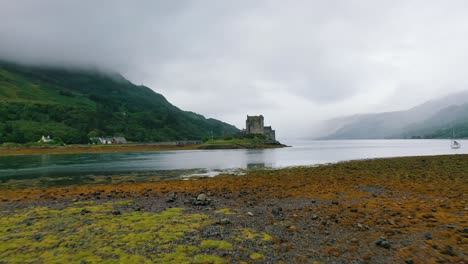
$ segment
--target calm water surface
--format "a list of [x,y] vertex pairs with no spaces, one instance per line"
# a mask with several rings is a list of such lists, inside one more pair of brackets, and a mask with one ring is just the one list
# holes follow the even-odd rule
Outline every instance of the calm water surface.
[[192,150],[147,152],[119,153],[84,154],[49,155],[9,156],[0,156],[0,181],[4,182],[9,180],[58,177],[80,177],[88,175],[94,176],[133,173],[160,173],[174,177],[198,173],[210,175],[214,175],[221,171],[256,168],[274,168],[303,165],[312,165],[350,160],[387,157],[432,155],[451,154],[468,154],[468,141],[461,140],[462,148],[457,150],[450,149],[450,140],[341,140],[331,141],[308,141],[284,142],[294,147],[278,149],[246,150]]

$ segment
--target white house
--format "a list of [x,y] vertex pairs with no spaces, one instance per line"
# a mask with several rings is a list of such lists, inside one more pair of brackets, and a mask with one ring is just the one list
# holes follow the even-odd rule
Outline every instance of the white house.
[[42,136],[42,138],[37,142],[43,143],[47,143],[55,141],[53,139],[52,140],[50,136],[44,137],[46,136]]

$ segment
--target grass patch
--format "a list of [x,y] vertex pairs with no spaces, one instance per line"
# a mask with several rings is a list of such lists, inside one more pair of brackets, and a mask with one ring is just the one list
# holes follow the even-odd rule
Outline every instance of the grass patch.
[[218,256],[212,255],[199,254],[194,257],[194,259],[193,263],[206,264],[206,263],[215,264],[223,264],[228,262],[224,259]]
[[221,209],[214,211],[216,214],[224,214],[229,215],[234,214],[234,213],[231,208],[224,208],[222,209]]
[[272,241],[273,239],[273,237],[268,234],[264,232],[260,232],[260,233],[254,231],[254,230],[247,228],[243,228],[245,229],[241,229],[242,235],[242,239],[246,238],[247,239],[254,240],[258,239],[262,241]]
[[229,250],[233,250],[233,248],[232,244],[226,241],[218,240],[206,240],[201,242],[201,248],[206,249],[212,249]]
[[259,253],[252,253],[250,256],[251,259],[254,260],[260,260],[264,259],[264,255]]

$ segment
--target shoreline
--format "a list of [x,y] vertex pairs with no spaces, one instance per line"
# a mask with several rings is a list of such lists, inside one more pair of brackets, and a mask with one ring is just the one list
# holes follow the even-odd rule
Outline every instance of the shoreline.
[[[407,157],[352,161],[314,167],[300,167],[271,170],[253,170],[242,176],[223,175],[218,177],[187,180],[170,180],[151,182],[4,190],[0,193],[0,217],[5,226],[1,231],[0,242],[10,245],[0,256],[7,261],[21,256],[36,257],[46,262],[56,259],[52,252],[60,252],[60,256],[71,260],[79,252],[82,259],[94,263],[110,260],[143,260],[168,263],[192,262],[197,263],[266,262],[283,263],[311,263],[315,261],[339,263],[359,262],[380,263],[430,263],[437,262],[466,263],[468,238],[467,203],[468,183],[468,155],[445,155],[437,156]],[[77,238],[87,244],[74,244]],[[97,249],[89,251],[85,245],[90,245]],[[139,218],[138,229],[133,223]],[[84,232],[74,231],[73,226]],[[100,244],[111,239],[109,244]],[[17,230],[11,234],[8,229]]]
[[61,146],[29,147],[7,148],[0,148],[0,156],[21,155],[59,154],[70,154],[93,153],[131,152],[159,151],[182,150],[198,150],[221,149],[252,149],[275,148],[288,147],[281,144],[265,144],[249,145],[231,144],[233,145],[225,144],[221,145],[215,144],[204,144],[180,146],[166,145],[152,145],[148,144],[128,145],[123,144],[121,145],[75,145]]

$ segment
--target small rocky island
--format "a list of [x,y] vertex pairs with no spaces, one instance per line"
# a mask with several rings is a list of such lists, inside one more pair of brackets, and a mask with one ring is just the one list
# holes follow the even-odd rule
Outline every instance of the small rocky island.
[[253,116],[247,115],[246,124],[246,128],[241,130],[238,134],[232,135],[226,135],[221,139],[212,139],[205,142],[200,148],[205,149],[214,149],[259,148],[274,148],[287,147],[276,140],[276,133],[271,126],[264,126],[264,119],[263,115]]

